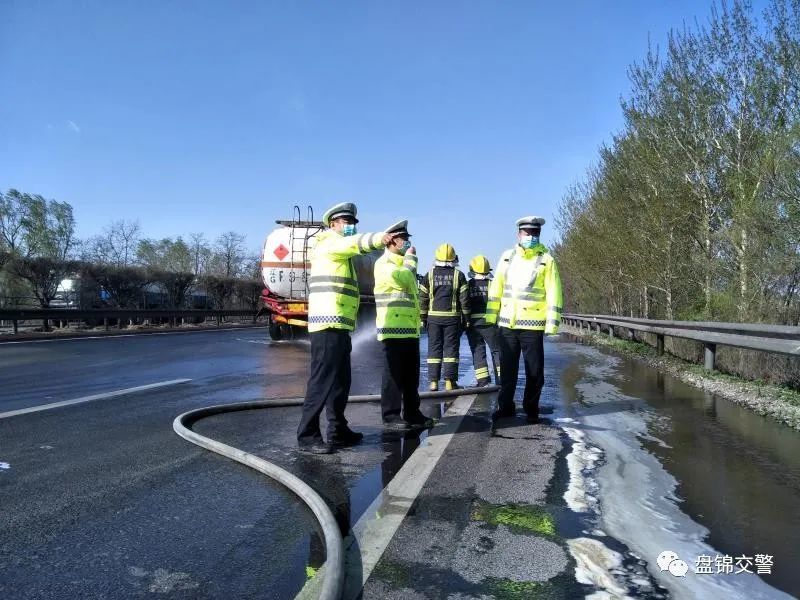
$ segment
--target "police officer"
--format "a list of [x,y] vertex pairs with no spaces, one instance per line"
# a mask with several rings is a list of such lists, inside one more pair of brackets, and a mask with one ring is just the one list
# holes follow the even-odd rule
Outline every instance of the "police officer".
[[473,364],[478,387],[484,387],[489,385],[491,381],[486,352],[486,344],[489,347],[495,372],[495,382],[500,383],[500,363],[498,333],[496,326],[486,322],[486,308],[488,297],[488,290],[491,279],[491,270],[489,261],[485,256],[477,255],[470,262],[470,278],[468,282],[470,309],[470,326],[466,332],[473,359]]
[[420,305],[422,321],[428,332],[428,352],[427,361],[431,392],[438,390],[438,382],[442,374],[442,364],[444,363],[444,376],[446,390],[459,389],[458,383],[459,345],[462,327],[468,327],[470,311],[467,280],[463,272],[457,269],[457,255],[452,245],[445,243],[436,248],[434,266],[420,284]]
[[546,247],[540,243],[541,226],[546,222],[542,217],[528,216],[517,220],[518,245],[503,253],[497,267],[497,274],[491,285],[487,307],[487,322],[498,324],[502,376],[497,409],[493,415],[495,419],[515,415],[514,396],[518,378],[519,358],[522,353],[525,368],[526,384],[523,396],[523,406],[529,422],[538,422],[539,400],[544,381],[544,358],[543,335],[557,334],[563,308],[561,283],[556,263]]
[[374,265],[377,338],[382,344],[384,363],[381,392],[382,419],[386,429],[395,430],[430,427],[434,423],[421,413],[419,392],[420,362],[419,339],[420,314],[417,278],[417,257],[411,243],[406,220],[393,224],[386,232],[391,236],[384,254]]
[[[354,203],[341,203],[330,208],[323,216],[323,221],[329,228],[318,235],[311,259],[308,327],[311,345],[310,373],[297,437],[300,450],[314,454],[330,454],[336,446],[346,446],[360,443],[364,434],[351,430],[344,415],[351,384],[350,358],[351,346],[350,333],[354,330],[359,304],[359,288],[355,270],[351,259],[358,254],[365,254],[384,247],[392,237],[385,233],[369,233],[356,235],[357,209]],[[320,431],[319,417],[324,407],[328,421],[328,443],[324,442]]]

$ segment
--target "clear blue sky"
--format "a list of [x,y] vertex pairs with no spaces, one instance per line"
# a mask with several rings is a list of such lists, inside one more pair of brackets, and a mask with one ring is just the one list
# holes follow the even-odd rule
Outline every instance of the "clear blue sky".
[[[513,245],[515,219],[526,214],[544,215],[550,223],[563,192],[596,160],[598,147],[622,126],[619,98],[628,91],[627,66],[645,55],[649,37],[662,47],[669,29],[708,15],[710,4],[685,0],[599,2],[327,2],[71,1],[0,0],[0,189],[16,188],[73,204],[80,237],[89,237],[114,219],[139,220],[146,237],[163,237],[202,231],[211,239],[227,229],[246,234],[249,248],[258,248],[277,218],[289,217],[293,204],[313,204],[318,214],[334,202],[353,201],[359,205],[362,232],[380,229],[400,218],[408,218],[425,269],[438,242],[454,243],[465,268],[470,256],[484,252],[493,263],[503,248]],[[543,242],[550,243],[558,233],[545,225]]]

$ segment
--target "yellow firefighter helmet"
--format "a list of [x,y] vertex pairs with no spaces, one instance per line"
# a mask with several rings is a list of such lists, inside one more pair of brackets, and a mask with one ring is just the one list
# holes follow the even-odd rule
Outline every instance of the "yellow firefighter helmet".
[[490,264],[488,260],[485,256],[481,255],[476,255],[470,262],[470,269],[475,273],[484,275],[489,273],[491,270]]
[[456,258],[456,254],[453,246],[447,243],[443,243],[436,249],[435,254],[435,259],[439,261],[454,261]]

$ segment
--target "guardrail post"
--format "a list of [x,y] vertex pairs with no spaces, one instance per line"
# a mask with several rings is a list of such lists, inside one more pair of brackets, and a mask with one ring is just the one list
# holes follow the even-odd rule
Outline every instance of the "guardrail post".
[[657,355],[661,357],[664,353],[664,335],[662,334],[657,334],[656,345]]
[[715,366],[716,344],[712,343],[705,343],[705,358],[704,365],[707,370],[714,370]]
[[14,334],[18,334],[18,321],[15,319],[12,320],[13,330]]
[[105,331],[108,331],[109,329],[109,321],[107,317],[104,317],[103,322]]
[[220,327],[222,323],[222,318],[221,314],[219,314],[216,316],[217,326]]
[[612,339],[616,338],[615,337],[614,327],[613,325],[609,325],[609,337]]

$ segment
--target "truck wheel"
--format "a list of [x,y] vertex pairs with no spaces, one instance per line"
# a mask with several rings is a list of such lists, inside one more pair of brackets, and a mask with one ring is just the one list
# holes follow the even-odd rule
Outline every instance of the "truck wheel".
[[282,324],[280,327],[280,334],[282,339],[287,340],[293,340],[295,336],[294,335],[294,329],[291,325],[287,324]]
[[282,332],[282,328],[280,324],[276,323],[272,320],[270,320],[269,329],[269,335],[272,341],[279,341],[283,339]]

